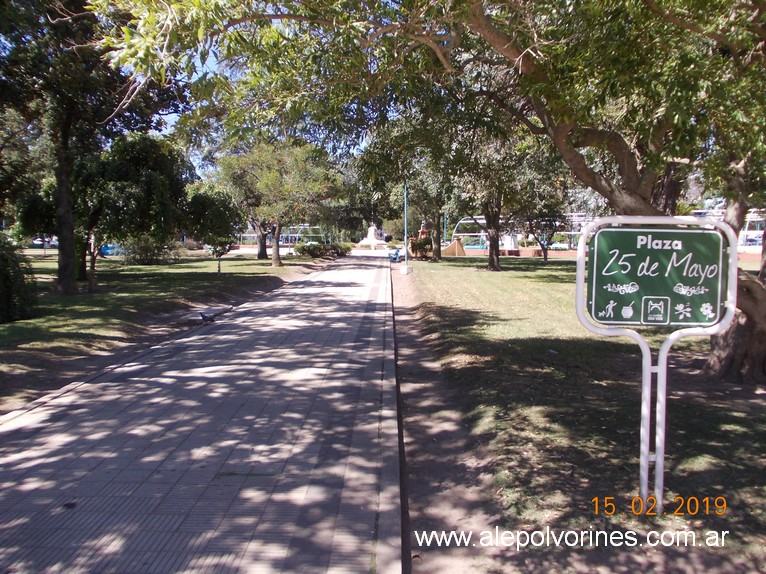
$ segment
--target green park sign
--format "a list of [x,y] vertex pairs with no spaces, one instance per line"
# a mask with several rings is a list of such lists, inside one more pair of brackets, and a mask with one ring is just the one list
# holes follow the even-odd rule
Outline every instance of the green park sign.
[[603,325],[707,327],[719,323],[726,311],[726,297],[728,270],[727,241],[717,229],[649,226],[602,227],[594,234],[589,245],[588,268],[588,312],[593,320]]
[[[658,513],[662,513],[664,484],[665,420],[666,416],[668,355],[673,344],[681,338],[689,336],[708,336],[722,332],[732,321],[735,314],[737,271],[737,237],[726,223],[710,219],[660,216],[609,216],[591,222],[583,231],[578,246],[576,300],[577,315],[584,327],[594,333],[606,336],[627,336],[639,344],[642,356],[639,494],[643,501],[649,501],[649,462],[655,463],[655,501]],[[641,332],[634,330],[633,326],[665,326],[671,331],[661,346],[654,365],[651,348]],[[655,451],[651,453],[652,399],[655,399]],[[652,380],[655,375],[654,393]]]

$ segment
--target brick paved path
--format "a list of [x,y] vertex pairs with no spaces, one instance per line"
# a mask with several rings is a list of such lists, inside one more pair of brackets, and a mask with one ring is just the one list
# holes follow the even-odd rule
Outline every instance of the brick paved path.
[[401,528],[393,340],[389,269],[387,259],[346,258],[299,282],[286,286],[142,355],[87,382],[75,384],[0,419],[0,574],[58,572],[136,573],[401,572]]

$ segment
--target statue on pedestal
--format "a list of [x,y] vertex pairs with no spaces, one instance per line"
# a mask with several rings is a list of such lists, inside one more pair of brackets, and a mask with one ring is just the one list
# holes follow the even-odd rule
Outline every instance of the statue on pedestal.
[[386,242],[378,239],[378,230],[376,226],[372,222],[368,228],[367,236],[361,241],[359,243],[360,246],[365,245],[369,245],[372,250],[376,250],[375,249],[377,245],[386,245]]

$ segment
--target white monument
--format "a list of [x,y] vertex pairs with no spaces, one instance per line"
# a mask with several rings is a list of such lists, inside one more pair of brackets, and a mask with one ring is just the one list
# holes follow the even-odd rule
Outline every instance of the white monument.
[[360,241],[359,244],[361,246],[365,246],[370,245],[371,250],[375,250],[377,246],[385,246],[387,242],[378,239],[378,231],[376,226],[373,223],[368,229],[367,237]]

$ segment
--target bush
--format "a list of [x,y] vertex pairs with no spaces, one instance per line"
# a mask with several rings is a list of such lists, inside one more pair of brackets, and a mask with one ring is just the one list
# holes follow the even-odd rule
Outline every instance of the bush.
[[418,257],[424,259],[428,257],[428,253],[432,250],[432,240],[428,237],[423,238],[413,239],[410,242],[410,247],[413,253]]
[[323,256],[327,254],[327,246],[323,244],[313,243],[303,243],[296,245],[295,250],[296,254],[308,256],[314,258],[318,258]]
[[345,256],[349,254],[354,247],[354,243],[333,243],[329,245],[331,254],[337,256]]
[[204,248],[204,243],[200,242],[194,239],[186,238],[183,243],[183,247],[188,251],[192,251],[201,250]]
[[158,243],[155,239],[145,233],[131,238],[124,244],[125,258],[125,263],[136,265],[154,265],[171,263],[179,258],[178,245],[176,244],[166,245]]
[[314,258],[318,258],[326,256],[346,256],[351,250],[354,244],[346,243],[338,243],[326,244],[310,243],[308,244],[298,244],[295,248],[295,252],[300,255],[304,255]]
[[34,316],[37,305],[35,286],[34,280],[29,262],[21,253],[18,248],[9,241],[4,235],[0,234],[0,324],[28,318]]

